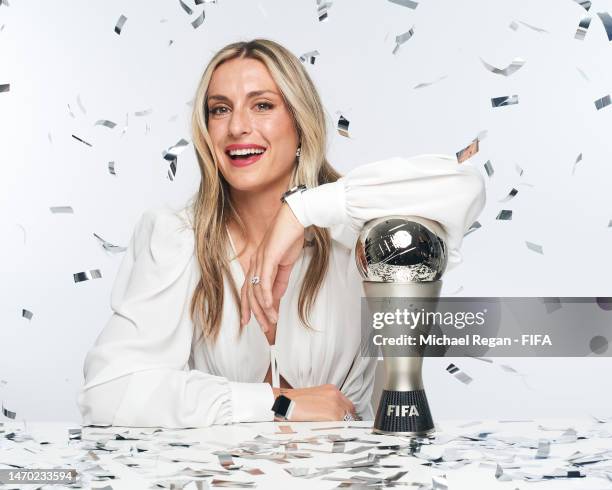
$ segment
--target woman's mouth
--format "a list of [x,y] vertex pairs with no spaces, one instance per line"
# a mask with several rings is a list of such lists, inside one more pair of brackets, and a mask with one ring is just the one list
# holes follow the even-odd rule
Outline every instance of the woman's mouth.
[[265,153],[266,149],[260,150],[259,149],[255,151],[240,151],[240,150],[236,152],[232,151],[227,153],[229,157],[231,164],[236,167],[244,167],[252,164],[258,161]]

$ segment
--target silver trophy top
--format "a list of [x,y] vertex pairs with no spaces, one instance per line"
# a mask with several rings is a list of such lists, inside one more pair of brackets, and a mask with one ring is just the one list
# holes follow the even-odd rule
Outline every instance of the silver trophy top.
[[364,225],[356,243],[355,256],[359,272],[365,281],[380,282],[427,282],[439,280],[446,267],[448,258],[446,245],[441,237],[445,236],[440,226],[435,222],[418,217],[404,216],[387,216],[369,221]]

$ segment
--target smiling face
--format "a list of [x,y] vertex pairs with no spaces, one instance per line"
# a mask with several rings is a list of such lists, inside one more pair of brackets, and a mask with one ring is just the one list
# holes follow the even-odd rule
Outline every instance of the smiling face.
[[295,163],[295,153],[298,146],[298,135],[291,115],[277,86],[263,62],[248,58],[238,58],[223,63],[214,71],[208,89],[207,105],[208,109],[208,129],[221,172],[231,187],[243,191],[258,191],[270,186],[287,185]]

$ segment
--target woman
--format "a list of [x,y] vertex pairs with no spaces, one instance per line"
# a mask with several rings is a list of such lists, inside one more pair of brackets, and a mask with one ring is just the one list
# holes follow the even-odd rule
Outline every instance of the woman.
[[[361,280],[354,261],[354,246],[360,229],[369,219],[394,214],[421,216],[439,222],[445,233],[451,261],[456,262],[463,235],[484,206],[483,182],[478,170],[445,156],[427,155],[408,159],[395,158],[357,167],[341,178],[325,159],[326,137],[324,111],[314,85],[299,60],[283,47],[267,39],[230,44],[217,53],[206,68],[197,90],[192,121],[193,139],[203,179],[193,204],[178,212],[162,209],[146,212],[138,223],[116,279],[111,298],[113,315],[84,361],[85,384],[77,400],[85,423],[129,426],[196,427],[237,422],[274,420],[272,405],[281,393],[293,402],[289,420],[335,420],[354,417],[374,418],[370,401],[376,359],[359,356]],[[283,203],[280,196],[295,185],[305,185],[308,190],[293,193]]]

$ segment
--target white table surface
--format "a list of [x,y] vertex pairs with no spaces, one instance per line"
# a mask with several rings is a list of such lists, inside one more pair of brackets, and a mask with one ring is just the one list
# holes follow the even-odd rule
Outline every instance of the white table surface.
[[[107,427],[82,427],[81,440],[69,440],[68,430],[81,428],[80,423],[19,422],[5,418],[0,428],[0,468],[77,468],[83,488],[97,488],[134,490],[148,488],[213,488],[212,479],[255,482],[253,488],[316,489],[338,488],[344,480],[354,479],[352,485],[343,484],[347,488],[382,488],[384,485],[365,487],[356,478],[384,479],[400,472],[407,472],[395,482],[397,487],[447,489],[597,489],[612,488],[612,418],[602,422],[595,419],[541,419],[529,421],[486,421],[438,420],[436,438],[423,445],[416,455],[410,453],[407,438],[371,434],[372,422],[254,423],[181,430],[145,428]],[[232,462],[241,468],[228,470],[228,475],[219,474],[202,478],[180,475],[184,468],[225,471],[214,451],[233,452],[258,436],[276,440],[285,444],[255,447],[254,459],[234,456]],[[286,469],[309,468],[311,473],[320,468],[359,458],[367,459],[368,454],[388,455],[366,470],[337,469],[314,478],[294,477]],[[549,475],[556,469],[580,470],[586,477],[527,481],[525,475]],[[586,456],[597,455],[598,462],[580,465],[571,464],[567,459],[579,451]],[[329,434],[346,438],[356,437],[367,442],[349,441],[335,448],[344,452],[332,452],[333,444],[328,438]],[[8,484],[0,488],[75,488],[59,485],[24,485],[20,487]],[[536,458],[540,441],[551,441],[549,455]],[[286,447],[287,440],[317,437],[318,444],[302,443]],[[287,454],[283,460],[262,459],[273,453]],[[279,427],[289,425],[296,434],[279,434]],[[512,480],[504,481],[494,475],[501,469]],[[376,449],[382,445],[401,445],[400,450]],[[354,455],[346,452],[360,446],[368,447]],[[249,474],[245,469],[260,469],[264,474]],[[139,440],[119,440],[117,434]],[[170,486],[179,479],[189,483]],[[114,475],[115,479],[103,479],[104,474]],[[92,480],[97,470],[102,479]],[[301,458],[292,457],[292,453],[303,453]],[[399,465],[394,468],[386,468],[379,465]],[[312,430],[324,427],[337,427],[324,430]]]

